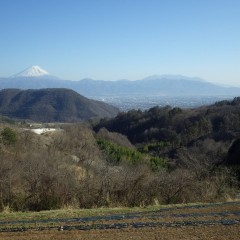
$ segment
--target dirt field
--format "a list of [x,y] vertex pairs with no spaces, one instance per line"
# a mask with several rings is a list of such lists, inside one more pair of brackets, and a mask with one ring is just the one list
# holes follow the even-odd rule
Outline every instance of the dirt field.
[[114,239],[118,240],[122,239],[126,240],[130,239],[169,240],[179,239],[190,240],[207,240],[211,239],[222,240],[240,240],[240,202],[204,205],[165,208],[152,211],[139,212],[124,214],[78,218],[73,218],[55,219],[23,221],[18,220],[0,221],[0,239],[9,240],[24,240],[28,239],[37,240],[35,239],[54,240],[58,239],[65,240],[70,240]]

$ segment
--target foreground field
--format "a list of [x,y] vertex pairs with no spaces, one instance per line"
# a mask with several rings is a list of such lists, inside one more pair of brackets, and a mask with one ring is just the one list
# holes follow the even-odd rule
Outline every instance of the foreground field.
[[129,239],[187,239],[191,240],[198,239],[205,240],[209,239],[224,240],[228,239],[239,240],[240,234],[240,202],[218,203],[216,204],[175,206],[146,209],[105,209],[78,211],[61,211],[20,214],[3,214],[0,218],[0,239],[8,240],[43,239],[49,240],[52,239],[90,239]]

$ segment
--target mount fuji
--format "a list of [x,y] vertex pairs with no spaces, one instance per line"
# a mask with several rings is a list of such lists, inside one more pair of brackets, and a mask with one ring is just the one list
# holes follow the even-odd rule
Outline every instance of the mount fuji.
[[22,71],[7,78],[0,78],[0,89],[18,88],[19,89],[31,89],[52,88],[71,88],[69,85],[68,87],[69,81],[64,81],[57,77],[52,75],[47,71],[40,67],[36,65],[34,65]]
[[9,78],[13,79],[14,78],[44,78],[53,79],[57,79],[61,80],[57,77],[49,74],[49,72],[36,65],[34,65],[22,71],[9,77]]
[[40,67],[35,65],[36,66],[32,66],[24,70],[19,73],[12,76],[11,77],[11,78],[28,77],[36,77],[49,76],[49,73],[45,70],[41,68]]

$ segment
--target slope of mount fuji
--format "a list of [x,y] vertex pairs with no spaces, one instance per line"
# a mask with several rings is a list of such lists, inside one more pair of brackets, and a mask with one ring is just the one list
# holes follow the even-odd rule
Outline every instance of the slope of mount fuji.
[[97,101],[88,99],[77,93],[72,90],[59,88],[57,89],[50,89],[30,90],[8,89],[0,91],[0,114],[13,118],[22,119],[26,119],[35,121],[40,122],[74,122],[86,120],[93,118],[104,117],[111,117],[115,116],[118,112],[117,108],[102,102]]
[[12,88],[17,89],[33,89],[52,88],[66,88],[75,89],[71,87],[71,81],[64,81],[57,77],[52,75],[47,71],[38,66],[32,66],[22,71],[7,78],[0,78],[0,89],[8,89]]
[[43,69],[38,66],[32,66],[24,70],[19,73],[12,76],[11,78],[22,77],[38,77],[43,76],[50,75],[47,71]]

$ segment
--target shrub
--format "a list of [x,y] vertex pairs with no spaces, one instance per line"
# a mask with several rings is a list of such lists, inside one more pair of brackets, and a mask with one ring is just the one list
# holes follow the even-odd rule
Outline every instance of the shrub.
[[1,135],[3,143],[8,145],[13,144],[17,141],[17,135],[15,131],[8,127],[6,127],[2,130]]

